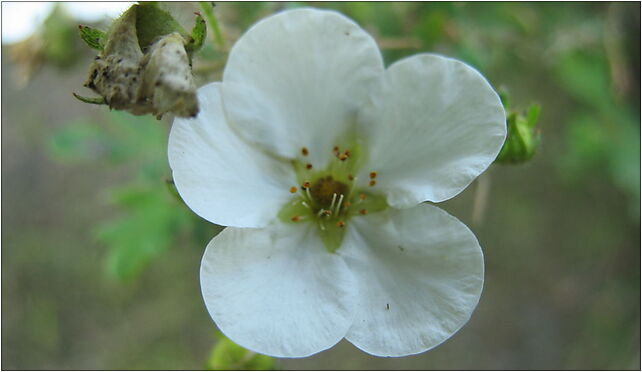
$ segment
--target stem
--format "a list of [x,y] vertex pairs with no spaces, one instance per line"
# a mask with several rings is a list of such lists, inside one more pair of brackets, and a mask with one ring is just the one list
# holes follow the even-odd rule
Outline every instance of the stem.
[[490,176],[487,171],[479,176],[477,179],[477,183],[475,191],[474,198],[472,217],[472,221],[474,226],[479,226],[483,219],[485,212],[489,196],[491,180]]
[[213,8],[210,2],[199,2],[199,3],[210,26],[213,31],[214,37],[217,44],[221,50],[225,50],[225,43],[223,38],[216,18],[213,11]]

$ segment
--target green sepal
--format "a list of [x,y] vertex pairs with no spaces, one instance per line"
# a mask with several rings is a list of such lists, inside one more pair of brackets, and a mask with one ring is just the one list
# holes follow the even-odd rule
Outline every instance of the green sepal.
[[331,253],[335,253],[341,246],[345,235],[346,227],[341,227],[337,226],[336,222],[330,221],[326,222],[322,221],[318,223],[324,223],[324,228],[318,228],[317,230],[321,239],[324,244],[326,249]]
[[541,106],[538,104],[534,103],[529,107],[526,118],[527,118],[527,123],[530,128],[534,128],[536,125],[538,121],[541,110]]
[[79,100],[85,103],[102,105],[106,103],[103,97],[92,98],[84,97],[72,92],[73,96]]
[[92,28],[87,26],[78,25],[79,30],[81,39],[90,47],[99,51],[103,51],[106,37],[106,33],[97,29]]
[[310,210],[302,204],[303,198],[297,196],[292,198],[288,203],[283,206],[277,215],[280,220],[285,223],[294,223],[291,219],[295,216],[306,216],[310,214]]
[[188,42],[185,46],[186,52],[190,55],[199,50],[200,50],[203,45],[207,32],[207,28],[206,23],[200,13],[196,12],[195,24],[192,30],[191,35]]
[[149,2],[143,2],[138,5],[133,5],[137,7],[136,12],[136,29],[139,45],[143,50],[151,44],[158,37],[177,32],[186,38],[187,33],[183,27],[166,11],[158,7],[157,3]]
[[351,216],[355,216],[360,215],[359,210],[365,209],[369,215],[370,214],[380,212],[386,210],[389,206],[386,199],[385,195],[379,194],[375,194],[367,192],[360,193],[366,196],[366,199],[361,201],[351,209]]

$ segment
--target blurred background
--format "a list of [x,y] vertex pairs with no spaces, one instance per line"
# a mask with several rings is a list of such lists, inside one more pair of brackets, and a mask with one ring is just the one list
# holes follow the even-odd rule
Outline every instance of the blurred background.
[[[320,369],[640,369],[640,3],[394,3],[217,3],[214,9],[226,46],[216,45],[211,31],[193,66],[200,85],[220,78],[229,47],[255,21],[283,9],[305,6],[337,9],[356,21],[377,39],[387,64],[419,52],[435,52],[463,60],[480,70],[495,87],[507,90],[513,109],[524,109],[534,102],[541,104],[541,146],[532,160],[520,165],[494,165],[462,194],[440,206],[467,224],[476,234],[485,252],[486,280],[481,300],[468,325],[435,350],[407,358],[379,358],[363,353],[344,340],[329,350],[305,359],[283,359],[249,368]],[[105,10],[104,4],[49,4],[28,10],[2,2],[2,369],[211,369],[212,347],[220,340],[200,296],[198,273],[204,246],[221,229],[194,216],[172,193],[165,149],[171,118],[138,117],[79,102],[71,94],[92,95],[83,85],[94,52],[78,38],[78,23],[105,29],[127,4]],[[163,6],[190,29],[199,4],[171,4]]]

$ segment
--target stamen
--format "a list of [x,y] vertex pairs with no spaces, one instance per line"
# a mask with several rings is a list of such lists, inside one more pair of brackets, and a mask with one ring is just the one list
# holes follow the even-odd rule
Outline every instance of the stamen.
[[333,210],[337,195],[336,193],[333,193],[333,195],[331,203],[329,209],[332,210]]
[[290,192],[292,193],[296,193],[298,189],[296,188],[298,187],[293,186],[290,188]]
[[360,194],[359,197],[360,200],[366,200],[367,196],[366,194]]
[[376,184],[376,180],[372,179],[369,183],[369,186],[375,186]]
[[375,179],[377,176],[377,172],[370,172],[369,176],[371,179]]
[[344,228],[345,226],[345,222],[340,220],[340,222],[339,220],[336,224],[336,226],[340,228]]
[[351,199],[354,191],[356,187],[357,183],[358,177],[353,177],[353,181],[355,181],[351,184],[349,193],[348,194],[348,199]]
[[290,219],[294,222],[299,222],[300,220],[300,216],[294,216]]
[[308,169],[308,170],[312,168],[313,167],[312,164],[308,163],[307,165],[306,163],[306,169]]
[[351,207],[352,203],[350,201],[346,201],[344,205],[345,208],[347,208]]
[[325,210],[324,213],[326,217],[330,217],[332,214],[332,210]]
[[348,159],[348,154],[347,156],[344,152],[344,154],[339,154],[338,157],[340,161],[346,161],[344,160]]
[[313,199],[311,194],[310,191],[309,187],[307,188],[305,188],[306,195],[311,202]]
[[339,198],[339,200],[337,204],[336,209],[334,213],[337,215],[338,215],[341,207],[342,202],[344,198],[344,196],[342,193]]
[[359,210],[359,212],[362,216],[363,215],[367,214],[367,210],[366,209],[363,209]]
[[308,149],[305,147],[303,147],[301,151],[303,156],[307,156],[309,153]]
[[309,189],[311,186],[310,182],[306,181],[302,184],[302,188],[307,189]]

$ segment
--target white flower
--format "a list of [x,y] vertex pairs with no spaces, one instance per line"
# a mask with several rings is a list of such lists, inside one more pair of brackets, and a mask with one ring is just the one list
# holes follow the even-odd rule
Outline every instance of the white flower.
[[422,352],[441,344],[467,322],[479,299],[483,283],[483,255],[474,234],[457,219],[424,201],[441,202],[458,194],[495,159],[505,138],[505,115],[498,95],[476,70],[459,61],[425,53],[401,60],[385,70],[376,42],[354,22],[335,12],[300,8],[271,16],[254,25],[233,47],[221,83],[210,84],[198,89],[201,111],[196,119],[175,119],[169,140],[169,159],[177,189],[189,207],[208,221],[228,227],[208,244],[201,266],[201,286],[207,309],[222,332],[237,343],[256,352],[281,357],[304,357],[331,347],[344,337],[363,351],[380,356],[403,356]]

